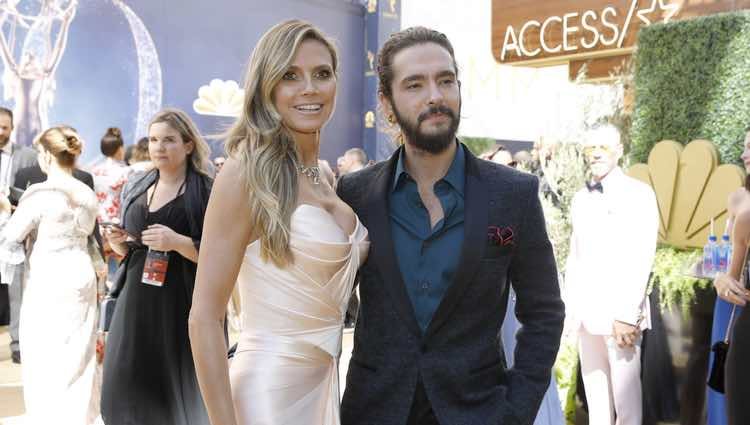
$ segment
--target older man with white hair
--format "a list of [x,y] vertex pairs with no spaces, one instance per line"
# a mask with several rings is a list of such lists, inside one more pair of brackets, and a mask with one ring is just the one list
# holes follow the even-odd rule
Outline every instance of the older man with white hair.
[[574,196],[571,213],[573,229],[565,281],[565,299],[569,329],[578,333],[582,374],[588,402],[590,423],[600,425],[642,425],[642,402],[640,350],[643,330],[650,328],[650,311],[646,296],[646,290],[655,252],[658,230],[658,209],[654,193],[650,186],[626,175],[617,164],[624,153],[619,132],[613,126],[604,125],[587,132],[583,146],[585,159],[590,168],[591,180]]

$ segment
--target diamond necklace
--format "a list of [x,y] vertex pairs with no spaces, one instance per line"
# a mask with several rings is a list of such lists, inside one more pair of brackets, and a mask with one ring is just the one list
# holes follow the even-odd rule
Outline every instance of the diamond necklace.
[[309,167],[303,166],[298,166],[298,171],[305,176],[311,180],[314,185],[320,184],[320,170],[319,166],[313,166]]

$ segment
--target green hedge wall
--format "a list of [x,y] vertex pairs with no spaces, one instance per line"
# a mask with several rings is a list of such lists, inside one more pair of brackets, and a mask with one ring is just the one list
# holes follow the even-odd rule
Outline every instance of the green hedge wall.
[[632,125],[630,158],[632,162],[645,162],[653,145],[662,140],[671,139],[684,144],[697,139],[706,139],[715,143],[721,155],[721,162],[741,164],[740,155],[745,135],[745,129],[750,123],[750,12],[736,12],[646,27],[639,32],[635,74],[635,107]]

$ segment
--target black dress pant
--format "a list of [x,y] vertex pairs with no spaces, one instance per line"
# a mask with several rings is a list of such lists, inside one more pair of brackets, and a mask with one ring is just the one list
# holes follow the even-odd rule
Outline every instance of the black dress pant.
[[5,284],[0,284],[0,326],[7,326],[10,322],[10,311],[9,290],[9,286]]
[[434,414],[432,407],[429,400],[426,395],[422,381],[420,376],[417,383],[413,400],[408,420],[406,425],[440,425]]

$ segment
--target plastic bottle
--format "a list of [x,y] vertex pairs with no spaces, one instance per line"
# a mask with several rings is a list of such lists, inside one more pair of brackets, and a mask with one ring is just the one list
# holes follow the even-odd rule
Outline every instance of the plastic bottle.
[[731,260],[732,246],[730,240],[729,235],[725,233],[722,237],[721,242],[718,247],[718,263],[717,272],[722,273],[727,273],[728,269],[729,261]]
[[718,255],[717,237],[713,234],[709,236],[708,244],[704,245],[703,252],[703,275],[709,277],[714,276],[717,271],[716,268],[718,261],[715,261],[718,259]]

